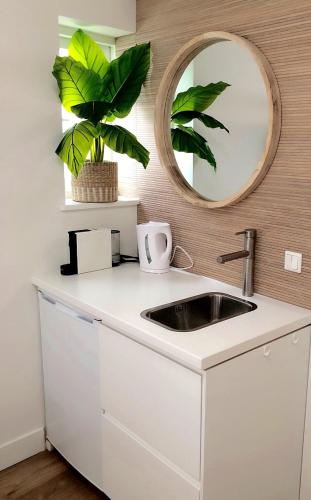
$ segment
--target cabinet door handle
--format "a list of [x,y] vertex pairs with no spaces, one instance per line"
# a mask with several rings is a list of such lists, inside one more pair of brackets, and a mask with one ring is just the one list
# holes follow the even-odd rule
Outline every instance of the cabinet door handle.
[[39,292],[41,295],[42,299],[50,303],[51,304],[55,305],[56,303],[56,301],[50,297],[44,294],[43,292],[39,291]]
[[264,346],[263,349],[264,356],[266,357],[270,356],[271,352],[271,346],[272,345],[268,344]]
[[97,318],[90,317],[68,306],[67,306],[61,302],[59,302],[40,291],[40,292],[42,299],[53,305],[59,310],[65,314],[70,316],[78,320],[86,322],[90,324],[93,324],[96,320],[96,322],[100,322],[102,320],[95,319]]

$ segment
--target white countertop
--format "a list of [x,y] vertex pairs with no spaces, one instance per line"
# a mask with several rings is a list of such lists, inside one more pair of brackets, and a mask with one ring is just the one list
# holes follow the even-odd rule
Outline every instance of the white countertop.
[[257,304],[258,308],[253,311],[193,332],[173,332],[142,318],[140,314],[143,310],[174,301],[207,292],[223,292],[242,298],[241,290],[221,282],[201,276],[173,270],[164,274],[153,274],[140,271],[138,264],[128,263],[115,268],[74,276],[61,276],[57,271],[33,278],[33,284],[69,305],[76,307],[102,321],[108,326],[170,358],[198,372],[271,341],[311,323],[311,311],[256,294],[249,300]]

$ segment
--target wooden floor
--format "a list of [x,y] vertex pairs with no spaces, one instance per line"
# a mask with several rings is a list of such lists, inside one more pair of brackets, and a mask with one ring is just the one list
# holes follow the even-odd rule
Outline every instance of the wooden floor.
[[110,500],[106,496],[88,482],[74,469],[58,455],[55,451],[51,452],[43,452],[3,471],[0,474],[0,500],[94,500],[98,499],[105,500]]

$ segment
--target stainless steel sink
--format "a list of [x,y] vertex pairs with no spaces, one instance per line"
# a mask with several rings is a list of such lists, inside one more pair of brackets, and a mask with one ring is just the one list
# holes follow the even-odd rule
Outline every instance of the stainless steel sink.
[[205,327],[249,312],[257,308],[257,305],[251,302],[243,300],[227,294],[215,292],[211,292],[177,301],[150,309],[146,310],[141,313],[142,317],[157,324],[162,326],[167,329],[175,331],[186,332],[194,331]]

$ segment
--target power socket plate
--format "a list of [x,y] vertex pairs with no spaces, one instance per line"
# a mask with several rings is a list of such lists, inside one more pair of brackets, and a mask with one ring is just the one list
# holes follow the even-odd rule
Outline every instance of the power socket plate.
[[301,273],[302,271],[302,253],[294,252],[285,250],[284,268],[285,270],[297,273]]

